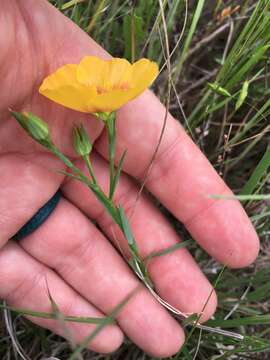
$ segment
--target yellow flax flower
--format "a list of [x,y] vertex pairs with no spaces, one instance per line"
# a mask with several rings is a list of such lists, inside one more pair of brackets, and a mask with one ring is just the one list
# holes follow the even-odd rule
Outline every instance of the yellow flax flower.
[[135,98],[148,88],[158,75],[158,68],[157,64],[146,59],[142,59],[131,65],[126,59],[115,58],[108,60],[103,60],[97,57],[91,56],[85,56],[79,64],[67,64],[57,70],[52,74],[45,78],[39,89],[40,93],[53,101],[71,109],[87,113],[110,112],[115,111],[129,101]]

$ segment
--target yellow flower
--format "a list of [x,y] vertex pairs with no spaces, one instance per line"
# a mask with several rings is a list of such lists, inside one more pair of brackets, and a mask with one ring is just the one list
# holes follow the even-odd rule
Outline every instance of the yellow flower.
[[75,110],[88,113],[105,112],[111,112],[116,110],[129,101],[135,98],[148,88],[158,75],[158,68],[157,64],[146,59],[142,59],[131,65],[126,59],[114,58],[110,60],[105,60],[92,56],[85,56],[79,64],[69,64],[65,65],[52,74],[45,78],[40,87],[39,92],[51,100],[64,106]]

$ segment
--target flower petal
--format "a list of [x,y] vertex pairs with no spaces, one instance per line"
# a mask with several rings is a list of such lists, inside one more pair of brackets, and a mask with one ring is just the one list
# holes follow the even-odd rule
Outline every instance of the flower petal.
[[87,87],[82,85],[78,83],[77,78],[77,69],[78,65],[73,64],[69,64],[60,68],[54,73],[46,78],[43,82],[39,90],[40,94],[44,95],[51,100],[62,105],[77,111],[85,112],[89,112],[92,110],[87,107],[89,102],[89,98],[96,95],[96,90],[92,87]]
[[52,90],[63,86],[72,84],[77,83],[76,72],[77,74],[77,69],[78,65],[74,64],[66,64],[58,69],[53,73],[44,79],[44,80],[40,87],[40,92],[41,92],[48,89]]
[[108,80],[114,90],[115,89],[119,88],[121,89],[128,88],[132,87],[132,66],[126,59],[114,58],[109,62],[109,71]]
[[[109,112],[114,111],[118,109],[131,100],[132,100],[141,94],[144,90],[148,88],[157,76],[158,74],[158,68],[157,64],[146,59],[142,59],[131,65],[132,73],[132,81],[130,89],[114,89],[106,93],[97,94],[96,96],[92,97],[89,101],[96,112]],[[89,103],[88,107],[91,105]]]
[[81,61],[78,66],[77,71],[77,80],[80,84],[85,85],[92,86],[101,87],[105,86],[106,79],[108,78],[109,72],[108,65],[108,61],[105,61],[97,57],[93,56],[85,56]]
[[147,59],[141,59],[133,64],[132,65],[132,79],[134,87],[138,89],[143,89],[143,90],[149,87],[153,82],[158,75],[158,65],[154,62],[151,61]]
[[132,66],[127,60],[118,58],[114,58],[110,60],[103,60],[99,58],[92,56],[88,56],[83,58],[78,67],[77,74],[77,78],[79,83],[86,85],[96,86],[99,93],[100,92],[106,92],[119,88],[127,88],[131,87],[131,79],[132,75],[131,70]]
[[112,90],[112,91],[105,93],[99,94],[90,98],[89,101],[88,107],[93,109],[92,113],[93,112],[110,112],[114,111],[118,109],[129,101],[133,98],[134,98],[132,95],[132,91],[118,90]]

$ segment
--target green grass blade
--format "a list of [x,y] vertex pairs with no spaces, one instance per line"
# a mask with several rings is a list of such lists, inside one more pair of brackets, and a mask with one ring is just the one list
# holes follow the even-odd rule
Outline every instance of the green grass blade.
[[65,3],[65,4],[61,6],[61,10],[63,11],[69,9],[69,8],[74,6],[85,1],[86,0],[71,0]]
[[222,320],[210,320],[206,323],[208,327],[209,326],[216,327],[229,328],[243,326],[260,325],[264,324],[265,325],[270,325],[270,315],[257,315],[259,316],[244,317],[236,319],[226,320],[220,319]]
[[266,211],[266,212],[256,215],[252,216],[251,219],[253,221],[257,221],[262,219],[266,217],[269,217],[270,219],[270,211]]
[[[18,308],[10,306],[6,306],[2,304],[0,304],[0,309],[5,309],[10,310],[10,311],[21,315],[47,319],[52,319],[56,320],[57,318],[55,312],[51,313],[42,312],[34,311],[28,309]],[[91,324],[99,324],[104,323],[104,319],[99,318],[85,317],[65,316],[64,315],[64,320],[70,322],[80,323]]]
[[245,195],[252,194],[256,188],[259,182],[267,170],[269,169],[270,165],[270,149],[267,149],[265,153],[255,169],[254,170],[251,176],[240,193],[240,195]]
[[235,106],[235,110],[237,111],[243,104],[245,100],[248,95],[248,93],[249,81],[244,81],[244,82],[241,89],[240,93]]
[[186,39],[183,48],[182,52],[178,61],[178,63],[175,72],[175,78],[179,78],[182,68],[184,62],[185,62],[191,42],[199,21],[204,6],[205,0],[198,0],[197,4],[192,20]]
[[256,51],[252,54],[251,55],[248,61],[244,62],[243,66],[240,67],[238,66],[235,67],[230,79],[226,84],[226,89],[230,89],[234,87],[235,84],[239,83],[248,72],[258,63],[263,59],[270,46],[270,45],[264,45],[256,49]]
[[170,253],[174,251],[188,246],[192,244],[192,242],[191,240],[187,240],[180,243],[175,244],[163,250],[158,251],[150,254],[144,259],[146,260],[150,260],[155,257],[158,257],[163,256]]
[[209,197],[216,199],[234,200],[239,199],[237,200],[244,201],[248,200],[257,201],[266,200],[270,199],[270,194],[256,194],[252,195],[235,195],[231,196],[221,195],[212,195]]
[[[84,341],[79,345],[68,359],[69,360],[76,360],[78,355],[80,355],[83,349],[85,349],[89,344],[103,329],[106,325],[109,325],[106,323],[100,323],[95,329],[88,337],[84,339]],[[138,290],[140,286],[136,287],[131,293],[127,295],[123,301],[115,307],[108,317],[111,321],[112,322],[132,297]]]

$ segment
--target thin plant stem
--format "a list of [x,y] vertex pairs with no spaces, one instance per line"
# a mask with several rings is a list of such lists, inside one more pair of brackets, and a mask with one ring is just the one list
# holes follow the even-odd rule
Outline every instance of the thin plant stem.
[[92,179],[94,184],[97,184],[97,180],[95,176],[91,162],[89,155],[84,156],[83,158],[88,169],[90,175]]
[[108,136],[109,150],[108,157],[109,155],[109,160],[110,178],[110,182],[109,199],[112,200],[114,193],[115,188],[114,184],[115,180],[115,146],[116,126],[116,116],[115,112],[114,112],[109,115],[107,120],[105,123],[107,131]]
[[63,153],[52,144],[51,144],[47,148],[63,162],[67,167],[73,171],[76,176],[77,174],[78,180],[79,180],[86,184],[95,195],[96,197],[103,205],[110,214],[117,225],[118,224],[120,227],[121,222],[119,218],[119,213],[117,208],[110,199],[106,196],[97,183],[93,183],[88,177],[83,174],[81,170],[76,167]]

